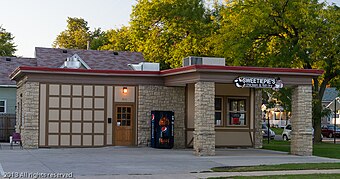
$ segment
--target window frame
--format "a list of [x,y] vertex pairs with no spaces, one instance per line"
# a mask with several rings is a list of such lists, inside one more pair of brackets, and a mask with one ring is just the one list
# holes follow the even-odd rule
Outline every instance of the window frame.
[[[214,107],[214,115],[216,112],[220,112],[222,113],[221,118],[221,125],[216,125],[216,118],[214,118],[214,126],[217,128],[249,128],[251,120],[250,119],[250,110],[251,112],[250,105],[250,97],[248,96],[226,96],[216,95],[214,99],[217,98],[221,98],[222,100],[222,110],[216,110]],[[243,100],[245,100],[245,112],[244,110],[245,118],[245,125],[230,125],[228,120],[229,120],[230,105],[229,102],[230,99]]]
[[7,100],[3,99],[0,99],[0,101],[3,101],[4,103],[4,105],[2,106],[0,106],[1,107],[5,108],[4,109],[4,110],[2,113],[0,110],[0,114],[5,114],[7,110],[6,108]]
[[217,113],[215,112],[220,112],[221,114],[221,121],[220,125],[216,125],[216,118],[214,118],[214,123],[215,127],[223,127],[225,126],[224,117],[224,97],[222,96],[215,96],[214,100],[214,104],[215,104],[215,100],[216,98],[220,98],[221,100],[221,108],[220,110],[216,110],[216,107],[214,107],[214,113],[215,111],[214,115]]

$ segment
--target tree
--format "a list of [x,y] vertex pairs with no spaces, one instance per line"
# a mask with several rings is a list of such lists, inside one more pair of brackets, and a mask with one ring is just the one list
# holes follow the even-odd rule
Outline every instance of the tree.
[[0,56],[14,56],[14,54],[16,50],[16,46],[14,44],[13,40],[14,38],[11,33],[7,32],[6,31],[1,25],[0,28]]
[[313,122],[315,130],[315,140],[320,142],[321,124],[321,116],[322,110],[321,101],[326,84],[339,77],[340,73],[339,59],[340,52],[339,37],[340,19],[339,8],[334,6],[328,6],[315,0],[269,0],[265,1],[259,0],[229,0],[221,11],[221,21],[215,22],[221,25],[217,34],[212,37],[209,46],[213,47],[214,55],[225,57],[228,65],[242,65],[261,66],[278,67],[301,68],[308,69],[317,68],[325,70],[323,76],[313,79]]
[[137,4],[133,8],[130,25],[132,49],[130,50],[142,52],[144,56],[148,61],[161,63],[161,68],[163,69],[171,67],[172,68],[181,66],[183,58],[187,56],[193,56],[197,55],[202,56],[207,55],[210,51],[206,49],[205,42],[205,37],[210,36],[211,32],[210,24],[211,20],[207,10],[204,6],[203,0],[139,0]]
[[68,17],[67,22],[67,29],[61,32],[57,37],[53,44],[53,47],[63,48],[78,49],[87,49],[87,45],[89,41],[90,43],[90,49],[97,49],[105,43],[105,37],[104,39],[105,34],[100,28],[96,29],[92,32],[88,26],[88,22],[81,18],[74,18]]
[[97,48],[100,50],[109,50],[128,51],[132,51],[133,47],[132,41],[131,38],[131,32],[129,27],[123,26],[122,28],[118,29],[113,29],[106,31],[104,36],[103,37],[105,42],[99,47]]

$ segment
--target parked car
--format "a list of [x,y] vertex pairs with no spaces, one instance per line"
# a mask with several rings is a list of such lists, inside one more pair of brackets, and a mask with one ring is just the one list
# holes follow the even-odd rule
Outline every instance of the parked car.
[[340,128],[336,127],[336,132],[334,132],[334,125],[325,125],[321,127],[322,131],[322,135],[327,137],[332,138],[335,136],[338,137],[340,136]]
[[[268,128],[266,124],[262,124],[262,130],[263,138],[268,138]],[[270,129],[269,128],[270,135],[269,135],[271,139],[274,139],[276,134],[275,133],[275,132]]]
[[284,127],[284,129],[282,133],[282,139],[285,140],[290,140],[291,138],[291,132],[292,128],[291,130],[291,124],[288,124],[288,125]]
[[[291,124],[288,124],[288,125],[284,127],[284,129],[282,133],[282,139],[285,140],[290,140],[291,138],[291,134],[292,128]],[[314,140],[314,128],[312,128],[313,138],[313,142]],[[321,134],[321,141],[323,138],[323,134]]]

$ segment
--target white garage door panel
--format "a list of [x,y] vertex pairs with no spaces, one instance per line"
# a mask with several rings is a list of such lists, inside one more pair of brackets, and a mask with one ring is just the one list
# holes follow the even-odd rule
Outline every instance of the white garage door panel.
[[45,87],[41,89],[45,91],[46,106],[40,109],[45,109],[46,123],[40,123],[46,125],[46,134],[42,138],[45,142],[40,142],[43,146],[50,147],[81,147],[102,146],[106,145],[106,132],[107,128],[105,123],[106,113],[105,114],[107,104],[105,98],[106,88],[105,86],[61,84],[41,84]]

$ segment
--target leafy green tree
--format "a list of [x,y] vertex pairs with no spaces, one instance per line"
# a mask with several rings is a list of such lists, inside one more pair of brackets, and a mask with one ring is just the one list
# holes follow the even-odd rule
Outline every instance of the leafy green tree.
[[319,141],[322,109],[321,101],[326,85],[340,75],[339,57],[340,53],[339,37],[340,19],[339,8],[334,6],[328,6],[315,0],[269,0],[265,1],[259,0],[229,0],[221,11],[221,20],[216,22],[220,27],[218,33],[211,38],[209,45],[213,51],[214,55],[225,57],[228,65],[244,65],[259,66],[282,67],[312,69],[316,68],[326,70],[322,77],[313,79],[313,122],[316,134],[316,141]]
[[82,18],[74,18],[68,17],[67,22],[67,29],[61,32],[57,37],[53,44],[53,47],[65,48],[76,49],[87,49],[87,45],[89,41],[90,43],[90,49],[97,49],[101,46],[105,44],[107,40],[105,37],[105,32],[104,32],[99,28],[93,30],[95,31],[90,31],[90,29],[88,26],[88,22],[86,21]]
[[138,0],[138,3],[133,7],[130,25],[132,49],[130,50],[142,52],[146,60],[153,62],[160,62],[162,70],[163,69],[171,67],[172,68],[181,66],[183,57],[197,55],[202,56],[207,55],[210,51],[206,47],[204,38],[211,35],[211,18],[206,8],[205,8],[203,0]]
[[118,29],[113,29],[106,31],[104,36],[101,38],[105,39],[103,43],[98,49],[101,50],[109,50],[128,51],[132,51],[133,49],[133,45],[131,42],[131,32],[129,28],[130,27],[123,26],[122,28]]
[[14,56],[14,54],[16,50],[16,46],[14,44],[13,40],[14,38],[11,33],[7,32],[1,25],[0,27],[0,56]]

